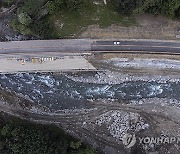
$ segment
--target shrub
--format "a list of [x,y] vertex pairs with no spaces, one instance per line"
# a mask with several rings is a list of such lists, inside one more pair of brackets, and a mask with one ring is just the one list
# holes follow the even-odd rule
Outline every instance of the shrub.
[[49,13],[50,14],[54,14],[54,13],[64,9],[65,10],[67,9],[69,11],[76,11],[82,8],[84,4],[84,1],[82,0],[55,0],[53,1],[49,1],[46,3],[46,7]]
[[14,30],[19,32],[20,33],[25,35],[29,35],[32,34],[31,30],[25,25],[24,25],[20,23],[19,23],[17,19],[13,19],[15,20],[12,20],[11,25]]
[[26,0],[23,6],[18,9],[18,14],[25,12],[28,12],[26,13],[32,17],[35,17],[38,13],[41,8],[42,4],[42,1],[40,0]]
[[66,0],[66,3],[65,1],[67,9],[70,11],[76,11],[82,8],[84,4],[84,1],[82,0]]
[[56,3],[52,1],[48,1],[46,4],[46,8],[49,14],[53,14],[58,11],[59,8],[57,7]]
[[180,6],[180,1],[178,0],[143,0],[112,0],[112,1],[114,5],[121,14],[130,14],[134,12],[137,13],[150,13],[156,15],[160,15],[158,14],[164,15],[171,18],[175,17],[175,14],[178,9]]
[[39,21],[36,21],[30,25],[30,28],[34,34],[44,38],[52,38],[53,34],[53,29],[54,29],[52,25],[50,24],[48,20],[44,19],[43,19]]
[[0,3],[4,3],[2,4],[6,7],[10,7],[14,4],[15,0],[6,0],[3,2],[0,2]]
[[25,12],[23,13],[22,13],[18,15],[18,19],[20,23],[27,26],[31,23],[32,23],[32,20],[30,16]]
[[117,8],[117,11],[122,14],[131,14],[136,7],[137,3],[138,0],[112,0],[113,5],[114,3],[115,8]]
[[[92,149],[85,145],[68,135],[64,133],[64,131],[59,128],[54,127],[56,126],[51,126],[32,124],[25,122],[22,123],[18,121],[14,121],[13,123],[5,124],[2,129],[1,127],[0,129],[1,135],[3,135],[1,139],[0,146],[4,151],[3,153],[22,154],[75,154],[95,154],[95,153]],[[0,148],[0,153],[2,153],[1,149]],[[15,123],[15,122],[19,122],[20,123]]]
[[11,127],[8,125],[4,126],[1,130],[1,135],[5,137],[9,137],[11,134]]

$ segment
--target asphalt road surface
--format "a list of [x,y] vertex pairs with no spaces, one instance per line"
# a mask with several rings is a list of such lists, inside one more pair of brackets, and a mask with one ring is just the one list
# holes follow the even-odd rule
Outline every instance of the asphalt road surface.
[[42,52],[80,52],[87,51],[91,50],[91,46],[92,40],[85,39],[77,40],[73,39],[75,40],[70,39],[68,40],[63,39],[59,40],[38,40],[20,41],[4,42],[0,42],[0,54],[23,53],[30,53],[35,52],[33,53]]
[[[119,40],[115,41],[94,41],[91,46],[91,51],[117,52],[130,52],[128,51],[136,52],[147,53],[145,52],[152,53],[165,53],[176,54],[180,54],[180,42],[178,41],[170,41],[150,40],[122,40],[118,41]],[[118,42],[118,45],[117,43]]]
[[[4,42],[0,42],[0,54],[24,53],[28,53],[47,52],[65,52],[75,53],[92,52],[90,53],[97,52],[125,52],[156,53],[157,53],[180,54],[180,41],[176,41],[148,40],[102,40],[82,39],[63,39],[59,40],[38,40],[22,41]],[[120,42],[116,45],[115,42]]]

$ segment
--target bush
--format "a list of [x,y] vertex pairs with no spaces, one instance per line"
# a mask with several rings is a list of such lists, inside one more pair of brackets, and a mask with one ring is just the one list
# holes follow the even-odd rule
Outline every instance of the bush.
[[42,4],[42,1],[40,0],[26,0],[23,6],[18,9],[18,14],[25,12],[32,17],[35,17],[38,13],[41,8]]
[[67,11],[76,11],[82,8],[84,4],[84,1],[82,0],[56,0],[52,1],[48,1],[46,4],[46,9],[48,10],[49,14],[54,14],[56,12],[63,10],[63,9]]
[[[22,154],[29,153],[38,154],[42,154],[63,153],[61,154],[66,153],[68,144],[66,139],[57,141],[55,141],[55,138],[51,139],[49,134],[46,134],[46,133],[35,128],[36,129],[23,129],[25,128],[18,126],[20,127],[8,126],[4,126],[1,131],[4,135],[4,131],[5,133],[4,137],[5,135],[6,141],[5,139],[7,149],[10,149],[11,153],[16,154]],[[9,134],[7,137],[7,129]]]
[[67,9],[70,11],[75,11],[79,10],[83,7],[84,3],[84,0],[67,0],[65,1]]
[[[95,154],[95,152],[90,148],[81,143],[70,136],[64,133],[64,131],[59,128],[52,126],[33,124],[25,122],[22,123],[18,121],[14,121],[13,123],[9,123],[2,127],[0,130],[2,136],[0,144],[4,152],[3,153],[22,154],[75,154]],[[0,153],[2,153],[2,152],[1,148]]]
[[27,26],[31,23],[32,23],[32,20],[30,16],[25,12],[23,13],[22,13],[18,15],[18,19],[20,23]]
[[119,13],[124,14],[131,14],[136,7],[137,5],[137,1],[139,0],[112,0],[112,2],[115,7]]
[[175,16],[180,19],[180,6],[175,12]]
[[2,3],[2,5],[4,5],[6,7],[11,7],[15,2],[15,0],[6,0],[3,2],[1,2],[0,3]]
[[168,17],[172,17],[171,18],[175,17],[175,13],[176,11],[180,6],[180,1],[178,0],[163,0],[165,1],[157,0],[150,1],[148,0],[142,1],[138,0],[141,2],[138,5],[137,11],[139,9],[141,13],[150,13],[156,15],[164,15]]
[[52,38],[54,34],[53,35],[54,28],[49,22],[48,20],[44,19],[43,19],[39,21],[36,21],[30,25],[30,29],[32,30],[33,34],[37,35],[46,39],[48,38]]
[[49,14],[53,14],[58,11],[59,11],[59,9],[55,2],[51,1],[48,1],[46,4],[46,8]]
[[150,13],[156,15],[164,15],[171,18],[175,17],[175,14],[178,9],[180,6],[180,1],[178,0],[143,0],[112,0],[112,1],[114,5],[121,14],[130,14],[134,12],[135,13],[141,13],[139,14],[146,13]]
[[32,34],[31,30],[25,25],[24,25],[20,23],[19,23],[17,19],[13,19],[15,20],[12,20],[11,25],[14,30],[19,32],[20,33],[25,35],[29,35]]
[[12,130],[10,126],[8,125],[4,126],[1,130],[1,135],[5,137],[9,137],[11,134],[11,130]]

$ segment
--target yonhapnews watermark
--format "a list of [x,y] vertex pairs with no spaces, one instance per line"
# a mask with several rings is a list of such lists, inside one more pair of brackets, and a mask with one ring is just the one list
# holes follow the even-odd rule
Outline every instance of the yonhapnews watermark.
[[135,134],[125,134],[122,139],[123,144],[128,148],[130,148],[134,146],[137,140],[136,141],[136,137]]
[[156,145],[161,144],[170,144],[174,143],[179,144],[180,142],[180,137],[167,137],[163,136],[157,137],[147,137],[149,136],[143,137],[136,137],[135,134],[130,134],[128,133],[127,135],[126,133],[122,139],[123,144],[127,147],[125,148],[130,148],[134,146],[138,140],[139,142],[137,143],[144,144],[158,144]]

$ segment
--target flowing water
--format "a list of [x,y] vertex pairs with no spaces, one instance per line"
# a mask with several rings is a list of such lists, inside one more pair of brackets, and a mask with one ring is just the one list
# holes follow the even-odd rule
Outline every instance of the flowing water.
[[17,73],[19,74],[0,75],[0,83],[2,87],[7,88],[18,93],[20,93],[28,97],[34,101],[42,104],[50,108],[54,109],[87,108],[91,105],[86,99],[108,99],[127,100],[156,97],[161,98],[171,98],[180,99],[180,83],[165,83],[149,82],[139,81],[133,82],[133,81],[116,84],[101,84],[89,83],[77,82],[72,80],[66,75],[41,74],[41,73]]

